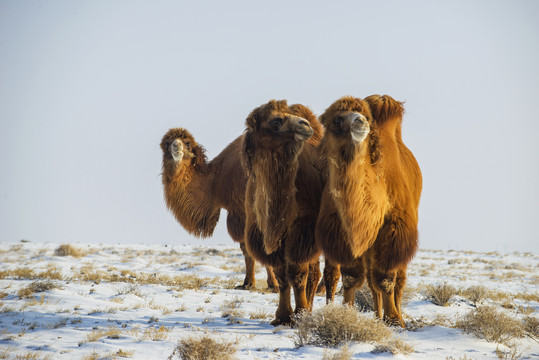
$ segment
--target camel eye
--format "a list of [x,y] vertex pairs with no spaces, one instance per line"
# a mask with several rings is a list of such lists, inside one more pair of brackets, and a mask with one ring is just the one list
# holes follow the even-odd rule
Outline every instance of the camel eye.
[[269,125],[273,128],[277,128],[281,126],[282,124],[282,119],[280,118],[275,118],[269,122]]
[[340,127],[343,121],[343,118],[339,116],[340,117],[336,117],[333,121],[333,124],[338,127]]

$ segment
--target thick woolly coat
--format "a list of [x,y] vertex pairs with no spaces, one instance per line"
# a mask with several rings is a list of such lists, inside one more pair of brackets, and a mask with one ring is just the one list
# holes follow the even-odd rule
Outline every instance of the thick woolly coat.
[[[326,160],[328,179],[322,198],[322,204],[316,232],[318,245],[322,248],[325,256],[335,263],[350,264],[369,249],[373,250],[375,267],[389,271],[405,266],[416,252],[418,245],[418,208],[422,185],[421,173],[418,164],[411,152],[403,143],[401,133],[402,116],[404,109],[401,103],[388,96],[373,95],[363,100],[351,97],[343,97],[330,106],[319,119],[326,128],[326,133],[322,145]],[[339,111],[355,111],[365,116],[370,126],[369,136],[359,145],[341,141],[331,135],[332,120]]]
[[[256,259],[266,265],[281,266],[284,262],[307,263],[317,260],[321,250],[315,245],[314,230],[320,204],[320,196],[323,186],[321,170],[322,165],[317,147],[323,135],[322,127],[312,112],[303,105],[289,105],[284,101],[272,101],[254,110],[246,120],[247,129],[244,137],[242,154],[248,178],[246,193],[246,243],[249,253]],[[309,140],[299,143],[283,137],[271,143],[267,142],[268,138],[262,135],[261,123],[268,120],[271,114],[276,113],[298,116],[308,121],[314,133]]]

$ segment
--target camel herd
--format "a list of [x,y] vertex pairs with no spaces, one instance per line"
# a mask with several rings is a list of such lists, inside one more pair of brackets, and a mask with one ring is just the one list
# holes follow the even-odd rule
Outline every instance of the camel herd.
[[[266,267],[269,287],[279,291],[279,302],[272,325],[290,324],[294,312],[310,311],[320,278],[319,256],[326,258],[322,283],[328,303],[333,301],[338,281],[342,277],[344,303],[352,306],[356,292],[366,280],[373,296],[375,314],[391,325],[405,326],[401,309],[401,299],[406,280],[406,268],[418,248],[418,209],[422,185],[420,169],[412,153],[403,143],[401,133],[403,104],[389,96],[372,95],[364,99],[347,96],[335,101],[318,119],[306,106],[273,100],[254,109],[246,118],[246,130],[209,163],[202,147],[187,130],[180,128],[170,129],[162,139],[163,161],[162,179],[166,204],[180,224],[189,232],[200,237],[211,236],[218,221],[221,208],[227,210],[227,228],[232,239],[239,243],[245,259],[246,273],[242,289],[249,289],[255,286],[254,261],[258,261]],[[294,294],[295,310],[291,307],[291,288]]]

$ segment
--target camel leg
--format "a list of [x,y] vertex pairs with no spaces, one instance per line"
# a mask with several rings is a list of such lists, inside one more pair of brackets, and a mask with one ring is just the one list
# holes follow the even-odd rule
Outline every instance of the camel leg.
[[373,280],[373,276],[371,266],[369,263],[367,270],[367,283],[372,295],[373,299],[373,309],[377,318],[382,319],[383,315],[382,300],[382,294],[380,290],[379,292],[375,286],[374,287]]
[[405,327],[405,324],[400,314],[397,309],[395,302],[395,288],[397,271],[380,271],[380,269],[373,269],[373,284],[377,291],[380,291],[382,295],[382,300],[384,312],[384,316],[383,318],[388,324],[392,325]]
[[279,290],[279,303],[276,312],[275,319],[271,323],[271,325],[276,326],[290,324],[291,322],[291,316],[293,312],[290,301],[290,284],[288,281],[287,276],[286,265],[282,265],[274,268],[275,275],[277,279]]
[[307,263],[298,264],[292,263],[288,263],[287,270],[287,277],[289,282],[292,286],[294,290],[295,306],[295,313],[298,314],[305,310],[309,310],[309,305],[307,300],[306,291],[307,282],[309,270],[309,264]]
[[331,263],[330,261],[326,259],[324,271],[323,275],[326,291],[326,304],[333,303],[335,294],[339,279],[341,275],[340,269],[340,265],[335,263]]
[[342,279],[343,285],[343,304],[354,307],[355,294],[357,290],[359,290],[364,283],[366,276],[365,271],[365,267],[363,259],[361,257],[354,260],[354,263],[346,266],[341,266]]
[[240,242],[240,248],[244,256],[245,263],[246,269],[246,273],[243,285],[238,286],[234,289],[243,290],[249,290],[255,288],[256,284],[255,283],[255,261],[246,250],[246,246],[244,242]]
[[308,311],[312,311],[313,304],[315,295],[317,291],[318,284],[320,280],[321,276],[320,269],[320,263],[317,259],[314,263],[309,264],[308,279],[307,278],[306,294],[308,305]]
[[[322,295],[325,294],[326,290],[325,282],[323,276],[321,280],[320,278],[320,281],[316,290],[316,294],[318,295]],[[327,264],[327,261],[326,262]]]
[[266,266],[267,278],[267,282],[268,288],[274,292],[278,292],[278,283],[273,270],[271,266]]
[[321,295],[325,294],[326,290],[325,281],[324,283],[324,278],[322,277],[317,287],[316,293],[317,295]]
[[398,269],[397,272],[395,287],[394,295],[395,297],[395,303],[397,310],[398,314],[402,320],[402,311],[401,306],[402,298],[407,278],[406,270],[408,270],[405,268],[403,269]]

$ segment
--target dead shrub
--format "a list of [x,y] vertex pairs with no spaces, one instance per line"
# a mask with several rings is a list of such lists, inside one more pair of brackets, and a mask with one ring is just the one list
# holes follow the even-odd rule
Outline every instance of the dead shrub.
[[475,305],[486,298],[488,294],[488,290],[483,286],[477,285],[473,286],[471,286],[461,291],[462,296],[463,296],[470,301]]
[[510,317],[503,312],[499,311],[493,306],[480,306],[465,315],[463,319],[456,322],[455,326],[467,332],[483,338],[490,342],[495,342],[507,344],[511,340],[515,338],[522,338],[525,334],[522,324],[517,320]]
[[69,244],[64,244],[62,245],[61,245],[55,250],[54,255],[59,256],[70,256],[78,258],[84,256],[83,252],[79,249]]
[[294,339],[296,346],[312,345],[330,347],[336,347],[342,344],[352,341],[365,342],[380,341],[391,336],[391,330],[384,325],[380,320],[360,315],[354,308],[330,304],[311,313],[306,312],[296,317],[296,321],[297,331]]
[[429,300],[436,305],[441,306],[447,306],[450,299],[457,294],[457,290],[453,286],[443,283],[444,284],[431,285],[427,285],[425,289],[425,294],[428,300]]
[[374,307],[372,294],[370,290],[367,286],[363,286],[359,291],[356,291],[355,302],[355,304],[359,311],[366,312],[370,311],[374,311]]
[[199,337],[192,336],[181,340],[180,342],[168,359],[171,360],[177,356],[179,359],[188,360],[230,360],[235,359],[234,355],[237,351],[235,343],[221,339],[218,341],[208,335],[206,335]]

